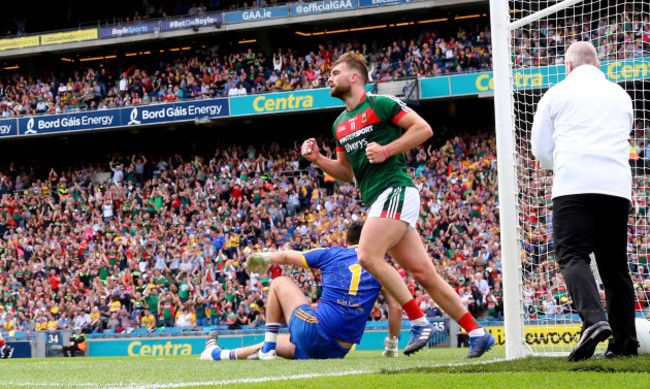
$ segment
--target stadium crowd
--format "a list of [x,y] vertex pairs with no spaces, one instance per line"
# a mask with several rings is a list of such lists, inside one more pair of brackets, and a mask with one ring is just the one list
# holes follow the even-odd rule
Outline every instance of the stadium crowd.
[[[413,30],[404,38],[383,38],[377,35],[352,35],[335,42],[327,38],[309,47],[277,48],[271,57],[253,49],[226,51],[213,49],[199,49],[191,53],[180,51],[176,54],[154,55],[142,64],[130,66],[109,64],[57,74],[51,71],[36,77],[17,73],[0,80],[0,110],[2,117],[48,113],[59,113],[88,109],[105,109],[125,106],[224,96],[233,96],[324,87],[332,64],[342,53],[355,50],[369,59],[373,81],[387,82],[410,77],[427,77],[466,72],[491,70],[491,36],[488,26],[469,23],[440,31],[431,29]],[[589,16],[558,21],[558,25],[545,21],[535,25],[530,32],[519,31],[513,45],[513,54],[518,66],[540,66],[556,64],[556,58],[562,58],[565,49],[574,39],[590,39],[598,49],[602,60],[641,57],[650,53],[650,25],[648,13],[628,11],[622,18],[589,20]]]
[[[292,277],[315,304],[319,298],[319,272],[273,265],[266,274],[247,274],[242,263],[251,252],[285,249],[303,250],[344,244],[346,223],[364,217],[364,208],[354,185],[337,183],[312,168],[300,170],[298,147],[274,143],[263,147],[234,145],[216,147],[214,154],[183,159],[179,154],[156,160],[139,155],[51,172],[44,178],[32,177],[29,166],[10,165],[0,176],[0,235],[0,325],[4,332],[81,327],[87,332],[118,331],[140,327],[185,327],[213,325],[255,328],[264,323],[264,302],[270,280],[282,274]],[[418,229],[434,262],[474,315],[499,320],[503,312],[494,137],[484,133],[450,138],[442,147],[420,147],[408,155],[408,164],[422,195],[422,209]],[[522,250],[528,261],[539,264],[524,281],[524,302],[531,316],[572,313],[563,280],[551,262],[540,254],[551,248],[551,242],[542,241],[544,234],[534,234],[540,239],[535,246],[528,241]],[[634,230],[630,240],[631,265],[639,299],[637,311],[647,311],[650,294],[647,259],[647,234]],[[401,272],[424,312],[433,317],[443,314],[407,273]],[[544,229],[548,222],[540,208],[528,214],[531,222],[522,223],[524,228]],[[372,320],[386,319],[386,306],[382,297],[372,312]],[[630,218],[646,219],[646,205],[637,204]],[[538,200],[545,203],[549,200],[543,195]],[[332,153],[333,144],[324,148]],[[637,222],[637,229],[648,225]]]
[[464,28],[440,33],[428,29],[413,32],[413,38],[381,41],[366,35],[367,43],[361,43],[362,37],[357,36],[334,43],[325,39],[313,47],[299,51],[294,48],[280,48],[268,59],[261,51],[255,52],[251,47],[244,51],[223,52],[202,49],[189,55],[185,51],[149,59],[149,64],[119,69],[109,69],[109,64],[95,68],[78,69],[66,75],[57,75],[51,71],[36,77],[20,74],[9,75],[0,81],[0,108],[2,117],[48,113],[60,113],[88,109],[99,109],[182,100],[318,88],[324,87],[332,64],[343,53],[354,50],[367,57],[372,66],[372,75],[377,82],[385,82],[411,77],[423,77],[460,72],[486,70],[490,68],[490,36],[486,26],[479,32],[476,28],[468,33]]
[[[242,262],[250,252],[284,249],[302,250],[343,244],[346,224],[365,215],[357,190],[352,184],[335,184],[316,170],[299,170],[297,148],[273,144],[262,147],[232,145],[216,148],[214,155],[184,159],[177,155],[156,161],[140,156],[50,172],[47,178],[30,177],[28,166],[10,166],[1,176],[0,261],[1,306],[0,319],[4,332],[63,328],[79,326],[89,333],[138,327],[226,325],[233,329],[244,325],[254,328],[264,321],[264,301],[269,281],[282,274],[291,276],[315,303],[319,299],[319,273],[273,265],[266,274],[246,274]],[[470,310],[477,314],[489,308],[496,318],[501,308],[499,244],[493,138],[485,134],[450,139],[442,148],[418,148],[409,157],[409,164],[422,193],[423,210],[419,227],[431,255]],[[438,317],[442,312],[406,273],[404,277],[426,314]],[[373,321],[386,318],[386,306],[381,298],[372,315]]]
[[650,15],[646,7],[628,5],[619,15],[607,17],[592,13],[570,17],[534,22],[528,30],[516,30],[513,42],[513,56],[517,66],[541,66],[561,64],[566,50],[574,41],[579,40],[590,41],[596,47],[600,61],[628,58],[638,58],[646,56],[650,53]]

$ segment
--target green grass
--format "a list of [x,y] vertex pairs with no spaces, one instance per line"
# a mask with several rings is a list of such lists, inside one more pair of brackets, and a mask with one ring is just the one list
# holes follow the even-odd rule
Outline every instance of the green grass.
[[48,387],[71,388],[207,388],[221,386],[244,388],[375,388],[429,387],[448,388],[544,388],[589,386],[599,388],[648,387],[650,382],[650,355],[612,360],[593,360],[569,364],[565,358],[529,358],[513,361],[504,361],[504,348],[497,348],[478,360],[460,360],[466,349],[447,349],[425,350],[410,357],[383,359],[379,351],[354,351],[344,360],[310,361],[230,361],[210,362],[198,361],[196,357],[148,357],[51,359],[39,360],[14,360],[0,361],[0,388],[41,388]]

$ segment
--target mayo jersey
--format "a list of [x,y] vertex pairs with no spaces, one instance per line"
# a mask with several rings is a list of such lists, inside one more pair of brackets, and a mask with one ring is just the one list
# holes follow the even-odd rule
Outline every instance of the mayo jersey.
[[401,100],[390,96],[376,95],[366,92],[362,98],[360,103],[351,111],[344,110],[334,122],[333,131],[338,151],[345,151],[351,164],[359,188],[366,207],[370,207],[380,194],[389,187],[414,187],[412,178],[408,173],[404,154],[394,155],[382,163],[371,164],[366,157],[365,150],[368,143],[375,142],[381,145],[385,145],[399,138],[402,134],[402,129],[395,124],[405,115],[411,111]]
[[322,295],[315,313],[318,323],[331,337],[352,343],[359,343],[371,311],[381,289],[381,284],[369,273],[359,265],[357,257],[357,246],[346,248],[336,246],[326,249],[317,249],[303,253],[303,262],[307,267],[320,269],[322,273]]

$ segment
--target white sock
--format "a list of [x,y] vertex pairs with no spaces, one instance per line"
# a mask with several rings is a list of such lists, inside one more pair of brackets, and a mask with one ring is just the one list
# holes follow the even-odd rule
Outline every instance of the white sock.
[[220,354],[220,360],[233,360],[237,359],[237,349],[233,349],[235,350],[222,350]]
[[429,325],[429,321],[423,316],[423,317],[413,320],[410,321],[411,326],[416,326],[414,325],[421,326],[425,326]]
[[278,333],[266,332],[265,331],[265,335],[264,342],[277,343],[277,341]]
[[399,341],[398,337],[394,336],[396,337],[387,337],[385,341],[386,349],[395,350],[399,349],[398,348],[398,341]]
[[470,337],[476,337],[485,335],[485,329],[481,327],[482,328],[475,329],[469,332],[468,335]]
[[261,351],[264,353],[267,353],[273,350],[275,350],[280,326],[280,323],[266,323],[264,343]]

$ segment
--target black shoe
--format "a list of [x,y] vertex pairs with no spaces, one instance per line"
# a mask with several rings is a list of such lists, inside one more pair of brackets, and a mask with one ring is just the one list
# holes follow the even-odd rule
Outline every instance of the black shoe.
[[13,353],[13,348],[7,345],[5,345],[2,349],[2,359],[7,359],[11,357]]
[[607,350],[607,351],[597,357],[597,359],[610,359],[622,357],[627,357],[636,356],[639,354],[635,352],[629,353],[622,353],[616,352],[609,350]]
[[568,361],[578,361],[588,359],[594,354],[597,344],[609,338],[612,334],[611,328],[605,320],[594,324],[585,330],[583,332],[577,346],[573,349],[568,358]]
[[619,357],[619,355],[611,351],[606,351],[598,356],[596,359],[611,359]]

